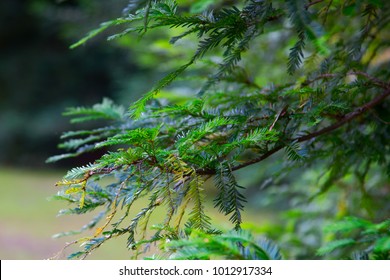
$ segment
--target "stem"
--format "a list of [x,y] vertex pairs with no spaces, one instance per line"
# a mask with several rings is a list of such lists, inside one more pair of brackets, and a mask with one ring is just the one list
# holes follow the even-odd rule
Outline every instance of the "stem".
[[323,2],[325,0],[318,0],[310,2],[309,3],[305,5],[305,8],[306,10],[312,6],[319,3]]

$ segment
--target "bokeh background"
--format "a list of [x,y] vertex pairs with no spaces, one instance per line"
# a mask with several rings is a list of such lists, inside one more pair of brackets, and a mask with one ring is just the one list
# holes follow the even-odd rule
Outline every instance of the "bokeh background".
[[[67,217],[55,217],[61,206],[55,202],[51,202],[46,199],[57,192],[53,184],[61,178],[68,167],[92,160],[99,155],[92,155],[88,158],[64,161],[57,164],[46,164],[45,160],[50,156],[60,152],[57,147],[61,133],[70,129],[69,120],[62,116],[62,112],[69,106],[89,106],[101,101],[103,97],[109,97],[119,102],[125,99],[136,98],[146,87],[148,76],[148,69],[141,69],[132,59],[133,54],[130,49],[116,44],[109,46],[100,38],[72,52],[68,47],[88,31],[104,21],[120,16],[128,1],[124,0],[107,1],[101,0],[88,1],[10,0],[1,0],[0,5],[0,259],[42,259],[49,258],[65,244],[66,238],[58,240],[50,238],[54,234],[61,231],[80,227],[87,221],[87,217],[71,219]],[[123,245],[114,250],[105,250],[100,257],[109,258],[117,258],[127,256],[126,249],[122,254],[118,252]],[[136,78],[139,82],[128,82]]]

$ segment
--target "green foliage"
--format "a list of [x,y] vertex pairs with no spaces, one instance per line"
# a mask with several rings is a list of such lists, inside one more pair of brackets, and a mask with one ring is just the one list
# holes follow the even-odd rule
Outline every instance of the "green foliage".
[[[169,41],[176,46],[181,42],[193,43],[196,47],[185,63],[174,68],[140,99],[130,105],[127,112],[107,99],[91,108],[72,108],[66,113],[74,122],[102,120],[105,126],[95,129],[70,132],[63,135],[67,140],[59,146],[74,152],[50,158],[52,161],[103,148],[108,150],[101,158],[84,167],[72,169],[58,185],[61,189],[57,196],[77,206],[63,212],[80,214],[103,207],[106,218],[105,224],[97,228],[93,236],[76,240],[84,249],[70,257],[85,257],[108,240],[123,235],[127,236],[127,247],[134,250],[135,257],[155,243],[163,244],[169,240],[171,245],[167,246],[172,258],[203,259],[207,255],[241,259],[280,259],[280,254],[275,247],[265,241],[259,243],[241,229],[243,221],[242,213],[248,200],[244,189],[235,177],[234,172],[263,161],[283,149],[286,155],[279,176],[295,167],[311,167],[320,164],[328,173],[312,194],[305,189],[306,203],[312,203],[319,194],[325,194],[339,181],[352,173],[358,178],[361,193],[365,194],[364,183],[370,168],[389,169],[390,165],[387,118],[390,73],[385,63],[372,64],[372,57],[387,45],[382,43],[390,18],[389,9],[373,5],[370,1],[361,1],[355,7],[356,18],[342,13],[344,4],[338,2],[266,1],[240,1],[238,6],[222,5],[219,9],[196,12],[209,6],[207,1],[202,1],[202,8],[179,8],[175,1],[138,1],[128,8],[123,17],[104,24],[74,45],[80,45],[109,27],[118,25],[124,29],[108,38],[120,39],[132,32],[143,34],[144,38],[156,28],[162,28],[174,37]],[[266,75],[271,65],[267,63],[267,56],[273,56],[275,47],[283,53],[283,77],[277,85],[271,81],[256,83],[256,71],[249,75],[246,69],[261,68]],[[229,218],[235,231],[225,234],[219,231],[209,217],[205,199],[213,185],[207,182],[213,176],[215,189],[214,207]],[[174,89],[180,89],[186,75],[201,83],[188,82],[184,86],[189,93],[180,99],[164,98],[160,94],[164,87],[174,95]],[[325,254],[336,249],[358,243],[354,238],[347,237],[319,250],[319,254]],[[151,216],[158,211],[166,213],[164,220],[150,228]],[[375,235],[375,241],[383,248],[387,248],[388,240]],[[265,41],[271,45],[260,54],[255,45]],[[147,203],[136,211],[134,205],[142,199],[147,199]],[[342,30],[336,22],[350,27]]]
[[[112,101],[106,98],[104,98],[101,104],[97,104],[90,108],[81,107],[73,108],[69,108],[67,112],[64,113],[65,116],[72,116],[72,123],[83,122],[93,120],[103,119],[114,120],[121,120],[124,116],[124,109],[122,106],[118,106],[114,105]],[[73,117],[79,115],[81,117]]]
[[238,190],[243,187],[238,185],[229,165],[222,163],[220,167],[217,171],[215,177],[215,184],[219,191],[218,195],[215,199],[215,207],[218,207],[220,211],[226,215],[232,214],[230,218],[230,221],[235,224],[235,227],[238,231],[242,222],[241,212],[244,208],[244,204],[246,201],[245,197]]
[[249,233],[245,231],[234,231],[221,234],[207,234],[203,232],[193,231],[188,238],[184,238],[179,240],[175,240],[170,242],[165,245],[165,249],[170,253],[170,259],[182,260],[185,259],[197,260],[219,258],[230,260],[278,260],[283,259],[277,246],[267,239],[256,239]]
[[380,223],[373,223],[369,221],[355,217],[347,217],[342,220],[328,226],[326,230],[333,233],[348,234],[353,233],[354,238],[342,239],[338,239],[330,242],[318,250],[318,254],[323,255],[328,254],[336,250],[346,246],[354,246],[355,250],[357,249],[362,252],[353,254],[356,256],[360,256],[365,255],[369,258],[374,259],[382,259],[386,260],[390,259],[390,220],[386,220]]

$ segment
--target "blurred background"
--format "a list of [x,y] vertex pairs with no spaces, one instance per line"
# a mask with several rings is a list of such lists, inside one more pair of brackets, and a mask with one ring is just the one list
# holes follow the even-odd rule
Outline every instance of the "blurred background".
[[[88,218],[76,219],[56,218],[60,205],[46,200],[57,191],[53,185],[61,178],[68,167],[78,165],[74,160],[63,161],[58,164],[46,164],[45,161],[49,156],[60,153],[57,147],[61,133],[72,129],[68,120],[61,115],[65,108],[73,106],[89,106],[101,101],[103,97],[109,97],[118,102],[135,98],[146,89],[149,69],[139,67],[133,60],[133,55],[130,49],[116,44],[104,43],[101,37],[76,50],[70,50],[69,46],[103,21],[120,16],[128,0],[107,1],[101,0],[88,1],[80,0],[71,1],[29,0],[1,0],[0,5],[0,259],[36,259],[49,258],[63,246],[67,239],[54,240],[50,237],[57,232],[81,226]],[[102,254],[108,258],[119,255],[109,250]],[[92,155],[80,161],[87,162],[99,155]],[[139,81],[132,85],[129,81],[130,77]]]
[[[67,206],[57,201],[48,201],[49,197],[56,193],[55,183],[60,180],[68,168],[83,165],[97,158],[100,154],[93,154],[75,159],[64,160],[54,164],[45,164],[47,158],[62,152],[57,147],[62,132],[76,129],[62,113],[67,107],[90,106],[108,97],[118,103],[127,106],[143,94],[170,69],[184,64],[197,45],[190,40],[178,42],[173,49],[169,44],[170,30],[152,32],[143,38],[132,35],[106,42],[105,38],[114,31],[104,34],[71,51],[68,47],[100,23],[121,16],[129,0],[0,0],[0,259],[47,259],[59,252],[66,242],[71,241],[76,237],[52,238],[57,232],[80,229],[94,214],[81,217],[57,216],[58,210]],[[306,168],[293,169],[287,174],[279,174],[284,166],[283,155],[277,154],[259,165],[251,166],[236,174],[249,199],[245,214],[243,228],[259,234],[265,234],[282,246],[285,258],[313,258],[322,241],[331,238],[322,232],[323,226],[330,220],[352,213],[370,217],[369,208],[379,208],[381,215],[385,216],[389,213],[388,195],[389,179],[378,169],[372,169],[365,187],[369,196],[355,190],[360,182],[353,176],[337,181],[337,186],[309,203],[308,198],[318,192],[318,183],[326,178],[322,163]],[[285,67],[269,67],[269,65],[285,65],[287,49],[278,49],[279,41],[293,40],[283,33],[271,32],[258,42],[255,48],[247,53],[248,68],[258,84],[265,85],[271,80],[275,82],[285,81]],[[92,255],[90,259],[124,259],[129,258],[125,240],[114,240],[103,246]],[[181,0],[181,4],[188,5],[193,11],[211,3],[217,4],[223,1],[203,1]],[[223,227],[230,228],[228,219],[215,211],[210,214]],[[180,80],[176,89],[186,94],[185,85],[180,89]],[[252,63],[263,54],[261,65]],[[66,252],[62,252],[58,258],[66,258]],[[198,71],[195,65],[191,71]],[[258,49],[266,50],[259,54]]]
[[0,157],[1,164],[6,166],[31,167],[49,167],[44,163],[47,157],[58,151],[56,147],[60,133],[70,128],[67,119],[60,115],[69,106],[91,105],[100,101],[103,96],[114,98],[123,88],[122,83],[134,73],[138,73],[140,69],[132,62],[130,50],[114,44],[109,47],[105,43],[93,41],[81,48],[70,51],[69,46],[102,22],[120,16],[128,1],[93,1],[3,0],[0,5],[0,51],[0,102],[0,146],[3,147]]

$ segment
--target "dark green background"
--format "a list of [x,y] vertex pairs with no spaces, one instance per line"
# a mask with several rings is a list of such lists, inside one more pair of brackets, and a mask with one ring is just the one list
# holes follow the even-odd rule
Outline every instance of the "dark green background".
[[[56,147],[61,133],[72,128],[65,117],[61,115],[65,108],[71,106],[89,106],[102,100],[103,97],[110,97],[115,100],[124,91],[124,84],[135,74],[143,73],[132,61],[132,52],[128,49],[112,44],[108,48],[103,36],[75,50],[70,50],[69,46],[80,38],[89,30],[106,20],[120,16],[128,1],[124,0],[108,1],[101,0],[87,1],[2,0],[0,4],[0,165],[32,167],[47,167],[44,162],[47,157],[60,152]],[[126,84],[126,98],[130,98],[132,90]],[[69,166],[73,161],[59,163]]]

